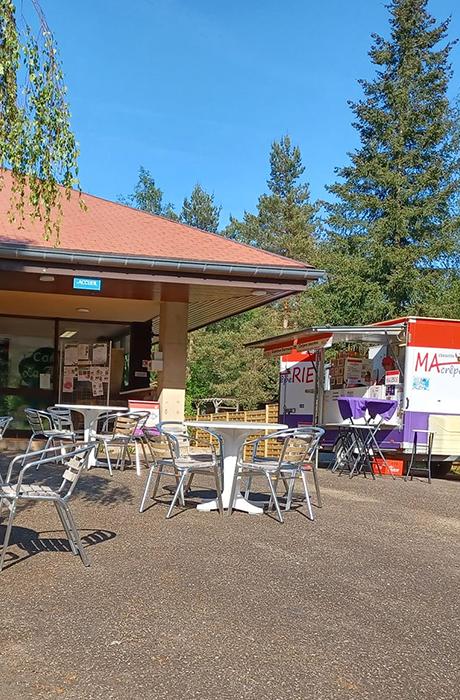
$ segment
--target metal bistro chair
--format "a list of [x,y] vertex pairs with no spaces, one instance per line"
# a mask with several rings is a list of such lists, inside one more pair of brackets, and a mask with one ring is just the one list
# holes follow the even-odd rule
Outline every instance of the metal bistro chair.
[[[294,435],[295,431],[295,428],[285,428],[268,435],[270,436],[260,436],[252,440],[246,441],[246,446],[251,445],[250,451],[251,453],[251,462],[264,463],[273,463],[274,459],[273,457],[263,456],[259,453],[264,451],[264,447],[265,438],[267,437],[271,440],[276,440],[282,443],[286,437]],[[244,497],[248,501],[254,474],[250,473],[247,478]],[[288,488],[288,484],[286,480],[283,481],[287,492]]]
[[[98,421],[98,426],[101,425],[101,431],[98,430],[94,438],[98,445],[102,445],[104,450],[110,475],[113,475],[112,463],[109,452],[111,447],[119,448],[115,468],[124,469],[127,455],[131,461],[129,454],[129,447],[132,446],[136,451],[135,432],[141,416],[137,413],[111,413],[107,412],[100,415]],[[140,466],[137,461],[136,468],[138,475],[140,475]]]
[[150,411],[134,410],[130,412],[130,414],[139,416],[139,420],[133,435],[133,442],[135,450],[135,456],[136,472],[139,477],[141,470],[141,464],[140,451],[142,450],[143,459],[147,467],[149,466],[149,462],[146,449],[149,447],[149,434],[145,431],[149,430],[148,423],[151,416]]
[[237,466],[234,477],[227,515],[231,515],[237,489],[238,481],[241,477],[248,476],[262,475],[266,477],[271,494],[268,506],[269,510],[274,504],[280,523],[284,522],[276,492],[279,479],[288,481],[288,491],[285,510],[289,510],[292,500],[294,484],[296,479],[300,477],[302,481],[307,508],[310,519],[314,519],[307,483],[305,465],[310,463],[322,433],[317,435],[285,434],[283,441],[280,457],[276,460],[268,460],[244,461],[244,451],[247,446],[253,446],[255,442],[259,443],[264,440],[272,439],[273,435],[264,436],[256,440],[246,441],[241,448],[237,460]]
[[321,508],[322,504],[318,473],[319,453],[319,448],[322,437],[324,436],[325,430],[322,428],[310,426],[304,426],[296,429],[295,435],[310,441],[310,445],[306,461],[304,464],[304,469],[311,470],[313,478],[317,500],[317,506]]
[[59,430],[72,432],[78,440],[83,440],[83,430],[76,430],[74,424],[71,410],[68,408],[57,406],[50,406],[47,410],[51,417],[55,428]]
[[[197,451],[200,447],[199,442],[196,438],[191,436],[191,428],[188,428],[182,421],[163,421],[158,424],[157,428],[159,433],[166,432],[175,435],[180,444],[183,455],[201,461],[211,461],[213,453],[215,455],[218,465],[219,472],[222,485],[223,481],[223,437],[210,429],[199,428],[199,430],[209,436],[210,440],[208,444],[209,452]],[[195,472],[192,472],[185,487],[185,494],[190,491]],[[216,445],[218,449],[212,453],[211,445],[213,444],[213,439],[216,444],[212,445],[215,449]]]
[[45,449],[53,445],[56,440],[61,442],[68,441],[75,442],[76,436],[74,430],[67,427],[57,427],[53,416],[50,412],[29,408],[25,408],[24,412],[32,432],[26,451],[23,456],[24,458],[29,454],[34,440],[40,438],[45,440]]
[[[0,486],[0,516],[2,504],[7,503],[9,510],[9,514],[0,559],[0,571],[2,570],[17,506],[20,502],[47,501],[54,504],[67,536],[72,553],[80,556],[84,565],[88,567],[90,563],[82,544],[81,539],[68,503],[83,469],[87,464],[90,454],[95,447],[95,443],[88,443],[79,446],[69,445],[64,448],[57,446],[34,452],[29,454],[24,465],[24,456],[20,455],[14,458],[10,463],[5,483]],[[46,465],[64,468],[60,485],[55,489],[45,483],[24,483],[26,474],[29,470],[42,468]],[[15,484],[11,482],[13,471],[17,465],[21,467]]]
[[0,416],[0,440],[3,439],[5,433],[8,428],[9,425],[13,419],[13,417],[11,416]]
[[[317,501],[317,506],[322,508],[322,502],[318,474],[318,450],[320,441],[325,431],[321,428],[310,426],[302,426],[300,427],[284,429],[269,435],[269,439],[283,440],[289,436],[305,436],[306,440],[311,440],[311,448],[309,458],[303,467],[312,472],[314,482]],[[252,451],[251,462],[273,462],[273,458],[260,456],[258,453],[263,436],[254,440],[254,445]],[[253,474],[248,477],[244,498],[248,501],[252,482]],[[289,491],[289,484],[287,478],[282,476],[287,496]]]
[[[410,462],[405,476],[404,477],[404,481],[413,480],[413,475],[412,470],[419,471],[425,471],[426,473],[428,483],[431,484],[431,468],[432,452],[434,437],[434,433],[428,430],[416,429],[414,432],[414,437]],[[427,466],[423,467],[415,462],[425,462]]]
[[[151,445],[154,455],[154,461],[150,469],[140,507],[140,512],[144,511],[148,498],[155,499],[162,476],[174,476],[176,480],[176,488],[166,518],[170,518],[175,505],[178,499],[181,506],[185,506],[184,489],[187,479],[196,473],[214,475],[219,511],[223,515],[221,469],[214,446],[210,444],[210,453],[194,453],[189,450],[192,442],[184,425],[176,422],[165,422],[160,425],[161,433]],[[153,478],[155,479],[151,495]]]

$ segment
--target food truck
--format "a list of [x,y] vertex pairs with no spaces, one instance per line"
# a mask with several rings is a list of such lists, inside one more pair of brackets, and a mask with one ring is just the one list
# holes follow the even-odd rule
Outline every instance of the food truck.
[[280,421],[292,426],[319,424],[326,428],[325,445],[332,446],[339,425],[344,423],[338,404],[338,397],[362,397],[372,399],[390,399],[397,402],[397,409],[391,417],[383,422],[378,434],[378,441],[382,451],[390,450],[405,461],[412,454],[415,432],[425,436],[433,432],[432,469],[437,474],[447,473],[453,461],[460,459],[460,320],[414,317],[404,317],[371,325],[358,327],[314,327],[251,343],[247,347],[260,347],[268,355],[280,357]]

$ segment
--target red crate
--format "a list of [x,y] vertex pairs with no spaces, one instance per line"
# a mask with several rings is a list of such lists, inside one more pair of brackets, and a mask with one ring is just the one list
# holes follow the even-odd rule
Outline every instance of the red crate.
[[394,459],[386,458],[387,467],[382,459],[378,457],[374,457],[372,464],[372,469],[374,474],[379,474],[379,470],[378,467],[380,467],[380,473],[383,475],[391,475],[397,477],[403,477],[404,459]]

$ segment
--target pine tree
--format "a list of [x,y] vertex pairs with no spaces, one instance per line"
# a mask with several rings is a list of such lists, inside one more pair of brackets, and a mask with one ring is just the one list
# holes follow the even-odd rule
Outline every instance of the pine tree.
[[449,58],[452,43],[446,42],[449,20],[437,24],[427,11],[427,0],[391,0],[389,6],[391,35],[388,40],[376,34],[369,56],[376,67],[376,76],[372,81],[361,80],[364,99],[351,104],[360,138],[360,147],[350,155],[350,164],[336,171],[341,180],[329,188],[335,199],[328,207],[329,240],[323,250],[323,258],[330,271],[330,282],[313,292],[320,306],[333,315],[341,310],[340,322],[363,322],[396,315],[407,311],[421,313],[428,307],[435,286],[443,283],[443,264],[458,252],[458,215],[453,209],[459,184],[459,158],[452,115],[446,93],[451,73]]
[[140,166],[138,180],[134,190],[134,193],[125,197],[119,197],[120,202],[152,214],[160,215],[175,221],[179,218],[175,212],[172,204],[163,204],[163,193],[161,189],[155,185],[155,181],[150,172],[142,166]]
[[270,192],[259,197],[256,214],[245,212],[242,221],[232,218],[224,234],[239,241],[260,247],[266,250],[307,262],[312,262],[314,255],[314,237],[317,224],[316,218],[317,206],[311,203],[308,183],[300,181],[305,169],[303,165],[299,147],[291,144],[290,136],[286,135],[279,142],[273,141],[270,154],[270,176],[267,182]]
[[194,187],[189,200],[185,198],[183,204],[180,219],[182,222],[206,231],[213,232],[217,232],[219,225],[221,206],[215,205],[214,200],[214,195],[207,193],[198,182]]

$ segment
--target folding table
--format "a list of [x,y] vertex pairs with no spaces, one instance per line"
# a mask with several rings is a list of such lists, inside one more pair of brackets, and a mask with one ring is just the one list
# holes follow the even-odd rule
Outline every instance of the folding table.
[[[344,468],[348,467],[350,471],[350,477],[357,473],[366,473],[367,468],[370,472],[374,480],[375,478],[372,463],[372,458],[375,452],[379,454],[384,464],[388,466],[377,440],[376,435],[383,421],[388,420],[393,416],[398,406],[398,402],[394,400],[380,399],[361,397],[339,397],[337,401],[342,418],[349,421],[348,425],[341,428],[339,433],[340,441],[337,466],[342,474]],[[379,465],[376,466],[381,474]]]

